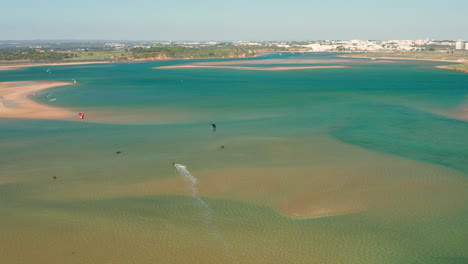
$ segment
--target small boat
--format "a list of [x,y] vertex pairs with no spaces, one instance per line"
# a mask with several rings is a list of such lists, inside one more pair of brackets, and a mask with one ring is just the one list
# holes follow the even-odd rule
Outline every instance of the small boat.
[[84,113],[79,113],[78,116],[80,119],[84,119]]

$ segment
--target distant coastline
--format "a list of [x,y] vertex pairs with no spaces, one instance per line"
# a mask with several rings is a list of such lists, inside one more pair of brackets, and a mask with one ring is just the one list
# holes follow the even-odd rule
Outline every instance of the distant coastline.
[[189,57],[181,58],[177,58],[165,56],[161,56],[149,57],[134,59],[123,61],[113,61],[109,60],[103,61],[82,61],[78,62],[74,61],[67,61],[45,62],[33,62],[17,61],[19,62],[0,61],[0,71],[12,70],[16,70],[33,67],[46,66],[60,66],[77,65],[100,64],[110,63],[127,62],[137,62],[160,61],[182,60],[186,60],[201,59],[199,60],[208,59],[233,59],[252,58],[262,56],[269,53],[260,53],[255,55],[247,57],[248,56],[234,56],[220,57],[198,58]]
[[11,70],[15,70],[32,67],[45,66],[57,66],[78,65],[95,64],[112,63],[112,61],[84,61],[82,62],[45,62],[47,63],[41,62],[36,63],[32,62],[13,62],[6,64],[1,64],[1,61],[0,64],[0,71]]
[[250,56],[246,56],[246,54],[234,55],[215,57],[210,57],[202,58],[188,57],[178,58],[166,56],[161,56],[138,58],[133,59],[126,61],[128,62],[155,61],[160,61],[181,60],[192,60],[197,59],[197,60],[218,59],[238,59],[251,58],[255,58],[264,55],[269,54],[271,53],[260,53]]

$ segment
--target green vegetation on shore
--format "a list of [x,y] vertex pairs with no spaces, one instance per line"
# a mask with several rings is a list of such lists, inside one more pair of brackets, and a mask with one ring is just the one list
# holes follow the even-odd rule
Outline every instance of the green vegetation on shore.
[[28,48],[6,49],[0,50],[0,62],[5,62],[9,63],[16,62],[31,62],[48,61],[52,62],[69,61],[101,61],[105,60],[118,61],[125,61],[138,59],[159,60],[182,59],[226,58],[253,57],[260,53],[273,50],[262,47],[241,47],[230,44],[220,44],[216,45],[202,45],[190,47],[180,46],[175,45],[171,46],[137,47],[125,49],[103,49],[105,48],[87,49],[61,50],[37,48]]
[[212,46],[192,48],[193,47],[171,46],[156,47],[144,48],[140,47],[131,49],[132,54],[135,59],[149,58],[154,58],[154,57],[163,59],[166,58],[180,59],[191,58],[195,59],[210,58],[242,57],[252,57],[257,54],[254,50],[243,47],[243,48],[230,45],[224,46]]
[[70,58],[67,58],[66,61],[87,61],[102,60],[125,61],[130,57],[131,53],[125,50],[89,50],[87,51],[73,51],[71,52],[74,56]]
[[0,61],[60,61],[72,58],[76,56],[75,54],[66,52],[59,52],[48,50],[37,49],[33,49],[29,48],[29,49],[14,50],[0,51]]
[[113,61],[128,60],[132,54],[124,50],[93,50],[71,51],[69,50],[63,51],[36,49],[18,49],[16,50],[0,50],[0,62],[12,63],[15,62],[45,62],[43,61],[54,62],[79,61],[94,61],[115,60]]

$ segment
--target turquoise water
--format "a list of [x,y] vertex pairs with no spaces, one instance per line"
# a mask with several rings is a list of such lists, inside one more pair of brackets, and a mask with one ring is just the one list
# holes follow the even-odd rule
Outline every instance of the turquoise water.
[[[227,69],[151,69],[158,66],[184,64],[188,61],[126,63],[32,68],[14,71],[0,71],[0,81],[41,80],[78,81],[77,85],[60,87],[37,93],[31,97],[43,103],[87,113],[85,121],[0,119],[0,211],[3,217],[0,227],[7,234],[0,245],[13,245],[0,252],[0,259],[15,264],[15,242],[23,246],[31,258],[46,263],[100,263],[130,258],[137,263],[153,263],[158,260],[167,263],[321,263],[463,263],[467,261],[468,230],[464,222],[467,216],[468,122],[443,115],[466,103],[468,92],[468,74],[435,69],[435,62],[399,62],[336,58],[329,54],[283,54],[248,60],[276,59],[270,66],[295,66],[295,60],[318,60],[309,65],[343,65],[349,68],[282,71],[246,71]],[[202,214],[172,166],[173,161],[185,164],[199,181],[200,195],[212,208],[214,221],[229,247],[227,254],[203,220]],[[322,203],[337,206],[336,210],[346,207],[354,208],[329,217],[313,218],[319,214],[308,212]],[[52,245],[65,253],[57,255],[47,247],[43,248],[34,242],[40,234]],[[212,121],[219,127],[215,134],[210,130]],[[338,187],[316,194],[334,184]],[[69,256],[80,253],[81,260]],[[110,244],[103,247],[101,239]]]

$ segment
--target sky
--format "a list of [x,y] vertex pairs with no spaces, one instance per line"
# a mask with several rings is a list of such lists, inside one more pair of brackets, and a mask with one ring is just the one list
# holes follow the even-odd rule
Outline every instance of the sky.
[[229,1],[217,0],[60,0],[51,1],[30,0],[0,0],[0,40],[42,40],[57,39],[96,40],[163,40],[226,41],[249,40],[255,41],[280,40],[330,40],[363,39],[383,40],[394,39],[457,39],[468,40],[468,0],[379,0],[336,0],[332,1],[300,0],[233,0]]

